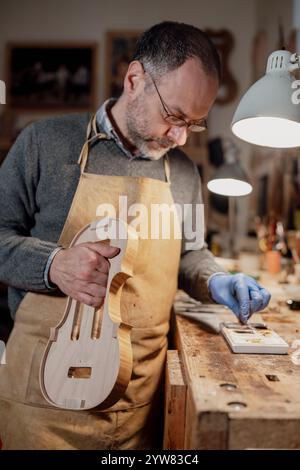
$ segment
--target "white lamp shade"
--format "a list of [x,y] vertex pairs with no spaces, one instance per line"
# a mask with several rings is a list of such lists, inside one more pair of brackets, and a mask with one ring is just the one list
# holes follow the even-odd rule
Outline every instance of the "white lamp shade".
[[237,161],[232,163],[226,163],[221,166],[217,171],[214,176],[214,178],[207,183],[207,186],[210,191],[220,195],[227,196],[244,196],[252,192],[252,186],[249,182],[248,178],[246,174]]
[[208,182],[207,186],[210,191],[220,195],[227,196],[244,196],[252,192],[252,186],[247,182],[230,178],[222,178],[224,179],[218,178],[220,179],[214,179]]
[[287,51],[276,51],[269,57],[266,75],[256,82],[246,93],[241,100],[237,108],[232,121],[232,131],[238,137],[250,143],[270,147],[283,148],[300,146],[300,105],[293,102],[293,94],[296,89],[291,87],[294,79],[288,68],[291,54]]

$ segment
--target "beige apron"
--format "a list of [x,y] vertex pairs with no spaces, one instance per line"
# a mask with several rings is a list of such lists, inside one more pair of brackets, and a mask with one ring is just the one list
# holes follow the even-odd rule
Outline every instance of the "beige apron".
[[[181,243],[180,239],[173,236],[171,230],[171,237],[165,240],[161,235],[156,239],[140,238],[138,252],[133,269],[134,276],[124,284],[121,301],[122,320],[132,325],[133,370],[130,382],[124,396],[112,407],[107,410],[74,411],[57,409],[46,402],[41,393],[39,383],[39,371],[41,360],[51,329],[59,322],[66,304],[66,297],[57,293],[51,294],[27,293],[17,311],[15,324],[7,345],[6,365],[0,367],[0,434],[4,449],[149,449],[159,446],[159,423],[162,418],[161,406],[163,394],[160,388],[166,353],[170,311],[176,289]],[[119,195],[128,196],[128,205],[141,202],[149,211],[149,234],[151,229],[150,208],[152,204],[174,204],[170,189],[168,161],[165,157],[166,182],[148,178],[110,176],[86,173],[85,168],[89,152],[89,145],[95,138],[102,139],[105,135],[96,133],[95,117],[88,127],[86,140],[80,156],[81,174],[75,195],[59,241],[61,245],[67,247],[77,232],[84,226],[96,218],[98,205],[105,202],[114,205],[117,217],[119,217]],[[178,224],[175,216],[173,223]]]

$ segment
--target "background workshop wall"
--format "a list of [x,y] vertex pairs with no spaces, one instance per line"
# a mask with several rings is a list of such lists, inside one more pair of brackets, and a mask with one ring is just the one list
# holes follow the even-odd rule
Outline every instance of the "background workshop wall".
[[[184,2],[177,2],[173,0],[154,0],[150,2],[135,0],[114,0],[110,2],[99,0],[90,0],[86,2],[79,0],[48,0],[41,2],[37,0],[27,0],[23,2],[16,0],[2,0],[0,6],[0,77],[4,77],[5,59],[5,43],[9,41],[94,41],[100,43],[99,54],[99,67],[98,99],[100,104],[103,97],[104,87],[105,33],[109,30],[143,30],[155,23],[167,19],[186,22],[202,28],[220,29],[227,28],[233,33],[236,43],[230,59],[230,68],[240,87],[239,93],[244,92],[249,83],[251,76],[251,66],[249,59],[251,44],[256,26],[256,1],[250,0],[212,0],[208,2],[204,0],[188,0]],[[211,117],[211,135],[230,135],[229,125],[236,101],[227,106],[216,107]]]
[[[240,156],[246,168],[249,166],[252,148],[233,137],[230,128],[231,119],[235,108],[241,96],[253,81],[252,45],[256,32],[262,29],[267,30],[268,44],[268,52],[274,48],[278,34],[278,23],[280,18],[286,32],[290,31],[292,20],[292,0],[225,0],[186,0],[185,2],[172,0],[153,0],[149,2],[137,0],[114,0],[110,1],[96,0],[85,1],[81,0],[26,0],[22,2],[18,0],[0,0],[0,79],[5,78],[5,46],[7,42],[37,41],[41,42],[54,41],[60,42],[71,41],[83,42],[88,41],[99,43],[97,79],[97,104],[101,103],[104,97],[106,31],[115,30],[143,30],[155,23],[166,19],[186,22],[202,28],[209,28],[215,30],[226,28],[234,35],[234,47],[229,57],[229,68],[238,84],[238,93],[236,99],[226,105],[215,105],[210,114],[209,123],[209,139],[217,136],[233,138],[241,151]],[[239,202],[238,231],[243,232],[247,224],[247,200],[242,198]],[[0,112],[4,110],[5,105],[1,105]]]

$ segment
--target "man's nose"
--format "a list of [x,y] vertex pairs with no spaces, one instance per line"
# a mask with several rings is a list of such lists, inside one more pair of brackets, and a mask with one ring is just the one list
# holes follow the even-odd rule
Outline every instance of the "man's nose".
[[175,144],[181,146],[185,144],[187,139],[187,128],[184,126],[172,126],[168,132],[167,135]]

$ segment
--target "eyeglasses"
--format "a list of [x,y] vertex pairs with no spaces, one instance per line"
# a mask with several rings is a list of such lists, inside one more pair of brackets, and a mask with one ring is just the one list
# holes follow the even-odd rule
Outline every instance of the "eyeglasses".
[[160,100],[165,113],[164,120],[173,126],[182,127],[186,127],[189,131],[194,132],[201,132],[207,129],[207,121],[203,118],[199,120],[187,122],[185,119],[177,117],[169,112],[165,103],[152,76],[151,74],[144,69],[144,70],[150,77],[153,83]]

